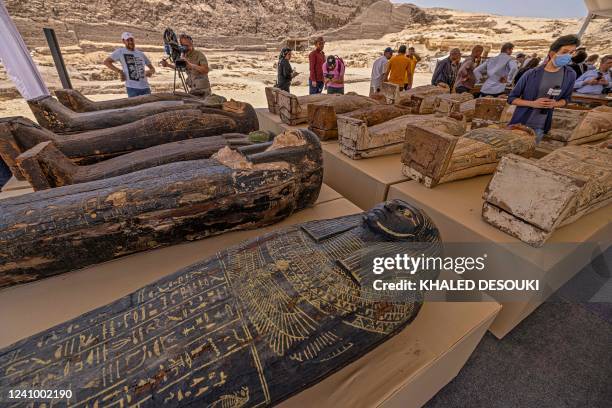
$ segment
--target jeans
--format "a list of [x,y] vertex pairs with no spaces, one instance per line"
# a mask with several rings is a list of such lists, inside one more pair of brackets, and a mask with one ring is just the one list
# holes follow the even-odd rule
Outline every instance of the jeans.
[[327,92],[327,94],[344,94],[344,87],[340,88],[334,87],[328,87]]
[[12,174],[12,173],[9,168],[1,158],[0,159],[0,188],[2,188],[10,178]]
[[151,92],[150,88],[143,88],[145,89],[136,88],[126,87],[126,89],[128,97],[133,97],[151,94]]
[[324,82],[322,81],[316,81],[314,87],[313,84],[313,80],[312,82],[309,78],[309,94],[317,94],[322,93],[324,85]]
[[536,145],[538,145],[542,140],[545,134],[544,129],[538,128],[537,129],[533,129],[536,134]]

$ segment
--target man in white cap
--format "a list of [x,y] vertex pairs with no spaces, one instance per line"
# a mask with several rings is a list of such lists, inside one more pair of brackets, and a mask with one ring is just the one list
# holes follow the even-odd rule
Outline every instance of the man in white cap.
[[[145,54],[141,51],[136,49],[133,34],[128,32],[124,32],[121,37],[125,47],[119,48],[113,51],[103,62],[105,66],[121,75],[121,79],[125,82],[126,90],[129,97],[151,94],[147,78],[151,76],[155,73],[155,69]],[[122,70],[113,64],[118,61],[122,64]],[[149,68],[145,71],[145,66]]]

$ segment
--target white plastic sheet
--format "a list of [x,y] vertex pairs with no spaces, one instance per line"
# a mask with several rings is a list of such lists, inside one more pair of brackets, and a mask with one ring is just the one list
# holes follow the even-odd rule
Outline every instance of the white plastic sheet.
[[29,100],[33,99],[37,97],[50,94],[36,65],[32,59],[26,46],[21,36],[9,15],[3,0],[0,0],[0,62],[5,68],[9,77],[13,82],[17,89],[24,99]]

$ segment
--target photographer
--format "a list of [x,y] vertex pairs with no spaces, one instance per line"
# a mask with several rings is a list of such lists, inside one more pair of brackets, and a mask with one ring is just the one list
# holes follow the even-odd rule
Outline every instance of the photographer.
[[342,59],[337,56],[328,56],[326,61],[323,65],[324,85],[328,94],[344,94],[344,83],[345,65]]
[[[208,76],[209,68],[207,60],[204,54],[200,51],[194,49],[192,38],[186,34],[180,34],[179,41],[182,48],[181,60],[185,61],[187,74],[186,83],[189,88],[189,93],[194,95],[203,96],[211,96],[211,87]],[[163,59],[160,63],[163,67],[175,68],[175,64],[172,64]]]
[[[156,72],[150,61],[142,51],[136,49],[133,35],[128,32],[124,32],[121,37],[125,47],[116,49],[111,55],[104,60],[103,64],[111,70],[120,74],[125,84],[128,97],[132,97],[150,94],[151,92],[147,79]],[[117,61],[121,61],[122,69],[118,68],[113,64]],[[149,68],[145,72],[145,65]]]

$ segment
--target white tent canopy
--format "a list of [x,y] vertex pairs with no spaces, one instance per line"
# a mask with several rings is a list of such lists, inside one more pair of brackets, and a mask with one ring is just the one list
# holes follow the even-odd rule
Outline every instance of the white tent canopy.
[[585,0],[586,6],[590,13],[596,16],[607,17],[612,17],[612,0]]
[[0,61],[4,66],[9,76],[24,99],[29,100],[45,95],[49,95],[49,92],[37,67],[30,55],[26,45],[16,27],[10,17],[3,1],[4,0],[0,0],[0,39]]
[[589,12],[578,34],[579,37],[582,37],[592,19],[598,17],[612,17],[612,0],[585,0],[585,4]]

